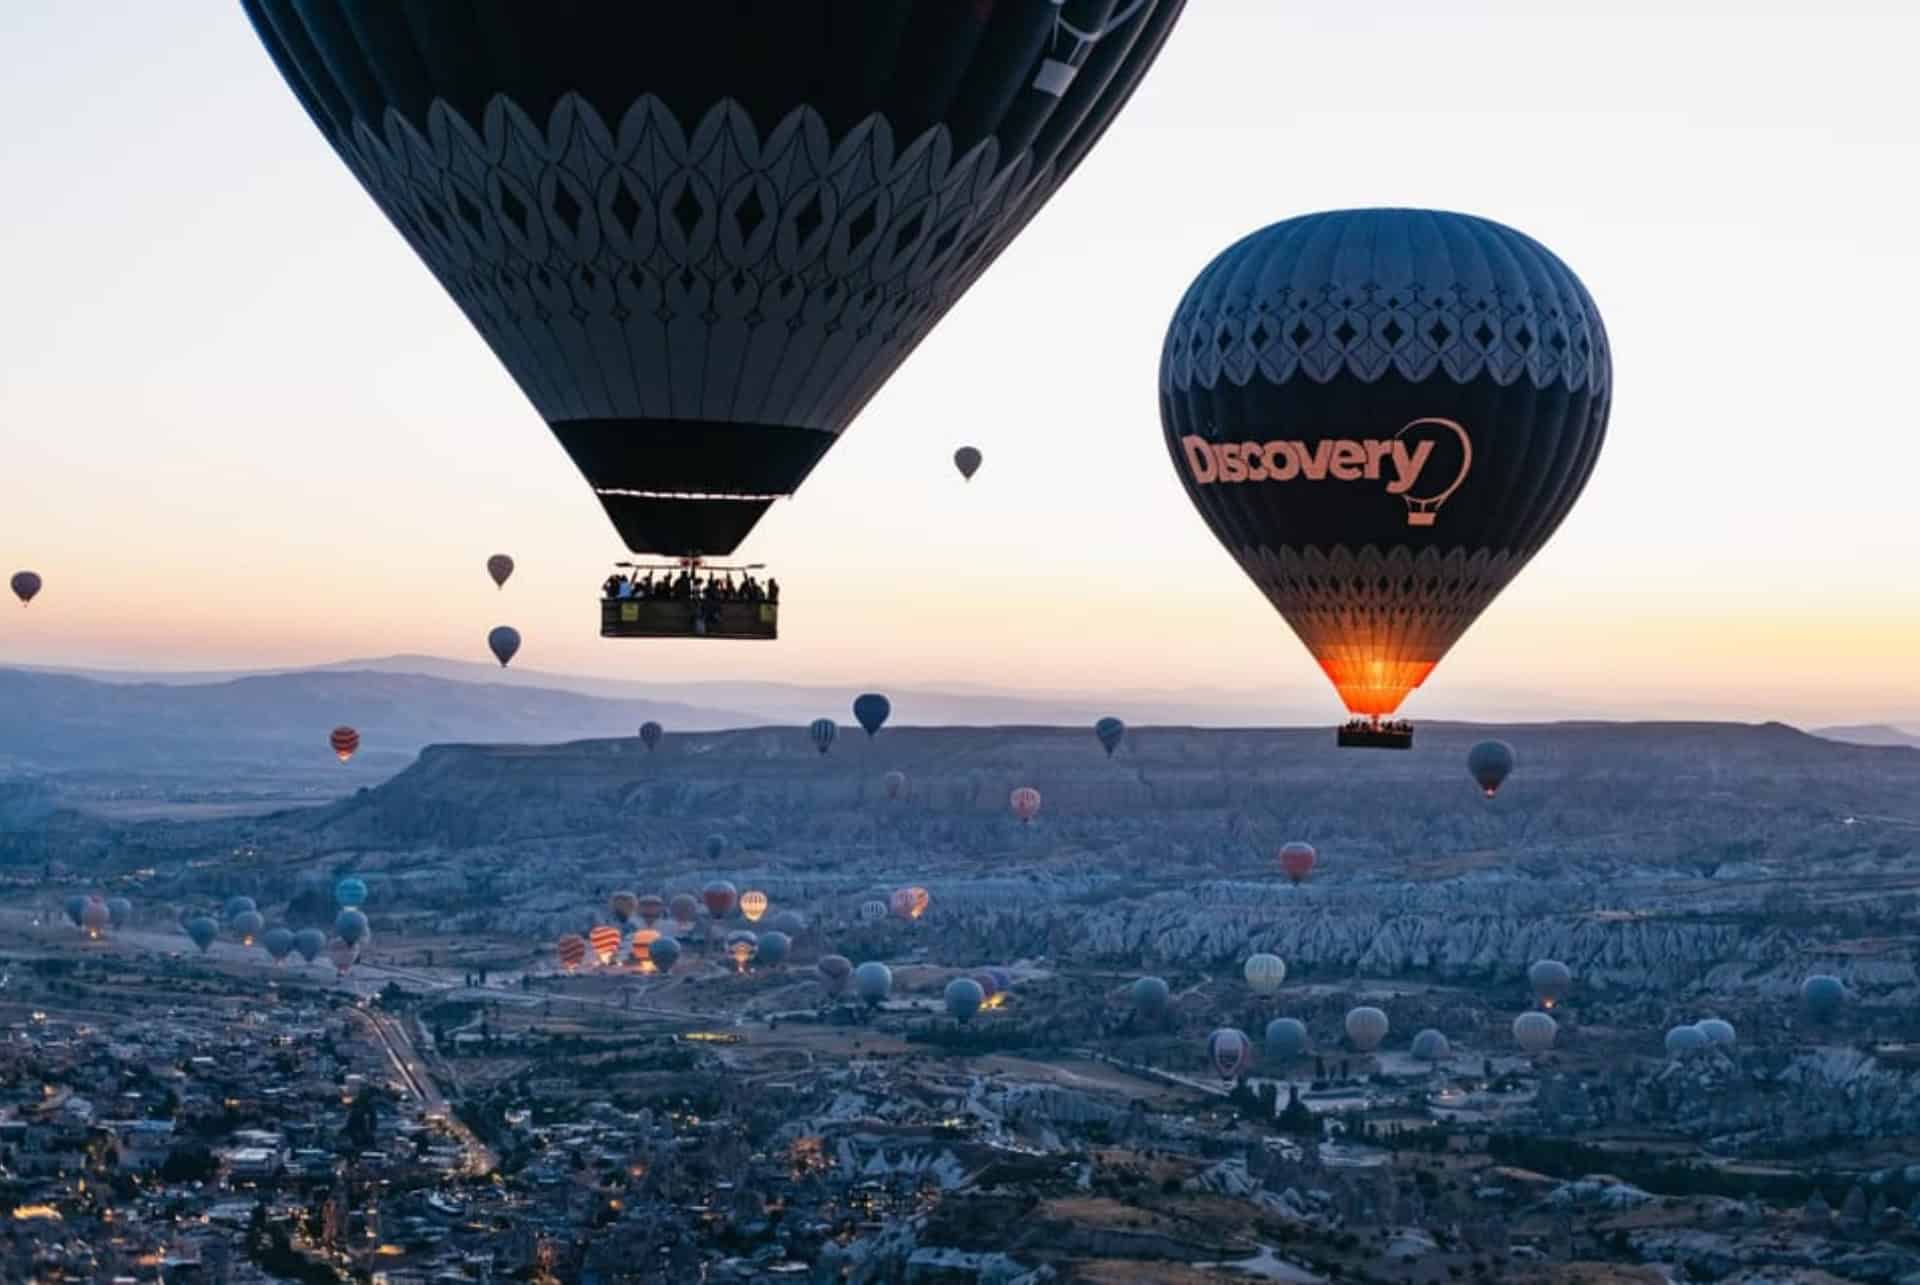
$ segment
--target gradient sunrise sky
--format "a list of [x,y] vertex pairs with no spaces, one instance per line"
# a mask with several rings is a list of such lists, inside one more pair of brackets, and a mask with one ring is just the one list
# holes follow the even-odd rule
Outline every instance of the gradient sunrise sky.
[[[31,565],[48,583],[31,610],[0,610],[0,662],[157,668],[264,667],[409,651],[481,659],[490,625],[519,626],[525,666],[665,681],[706,678],[1100,689],[1211,687],[1334,699],[1307,655],[1189,508],[1162,446],[1154,392],[1161,334],[1187,282],[1225,244],[1263,224],[1312,209],[1391,204],[1453,208],[1497,218],[1543,240],[1584,278],[1610,324],[1619,388],[1610,441],[1584,499],[1554,540],[1407,705],[1414,717],[1559,717],[1586,713],[1919,722],[1914,344],[1920,284],[1920,105],[1912,74],[1920,8],[1906,3],[1299,3],[1294,0],[1195,0],[1144,89],[1082,171],[891,382],[795,500],[778,505],[741,552],[770,562],[786,589],[782,642],[770,646],[602,642],[595,589],[621,548],[584,483],[486,347],[306,121],[233,3],[13,0],[0,9],[0,458],[0,573]],[[495,593],[481,565],[497,549],[521,564],[506,593]],[[966,441],[987,453],[980,476],[963,486],[948,459]]]

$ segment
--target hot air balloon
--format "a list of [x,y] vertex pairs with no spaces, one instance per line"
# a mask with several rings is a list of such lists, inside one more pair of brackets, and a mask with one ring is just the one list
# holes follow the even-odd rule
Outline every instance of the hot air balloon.
[[1451,1050],[1449,1042],[1443,1033],[1434,1028],[1426,1028],[1416,1033],[1411,1046],[1411,1056],[1417,1060],[1435,1063],[1445,1060],[1451,1056]]
[[759,941],[756,934],[743,928],[726,934],[724,941],[724,951],[733,962],[737,971],[744,972],[748,964],[754,960],[757,954]]
[[361,737],[353,727],[343,725],[335,728],[329,735],[329,744],[339,761],[344,764],[350,760],[359,747]]
[[1350,1010],[1345,1019],[1344,1027],[1349,1040],[1360,1052],[1370,1052],[1378,1047],[1388,1033],[1389,1025],[1387,1015],[1377,1007],[1361,1006]]
[[27,569],[14,573],[10,581],[12,591],[23,606],[28,605],[40,591],[43,586],[42,578],[34,572]]
[[742,914],[750,923],[757,923],[765,914],[769,904],[769,899],[763,891],[749,890],[740,896],[739,907]]
[[1015,816],[1024,824],[1029,824],[1041,808],[1041,796],[1039,791],[1031,787],[1019,787],[1010,794],[1010,806]]
[[968,976],[979,986],[986,1001],[991,1001],[1001,990],[998,980],[990,970],[982,969],[969,972]]
[[862,920],[868,922],[875,922],[886,918],[889,913],[889,902],[869,898],[861,903],[859,912]]
[[218,924],[209,916],[201,915],[189,919],[185,925],[185,930],[190,939],[203,954],[207,952],[218,936]]
[[276,926],[266,931],[262,938],[262,944],[275,964],[282,963],[293,950],[295,943],[294,932],[283,926]]
[[343,977],[349,973],[359,957],[359,947],[344,940],[334,941],[329,950],[330,958],[334,965],[338,976]]
[[646,749],[650,752],[656,749],[663,737],[664,732],[660,723],[653,721],[647,721],[642,724],[639,730],[639,737]]
[[1737,1036],[1735,1028],[1725,1020],[1717,1018],[1708,1018],[1697,1023],[1698,1028],[1711,1045],[1730,1048],[1736,1044]]
[[359,877],[349,876],[338,881],[335,886],[334,893],[337,904],[344,908],[357,908],[363,906],[368,899],[369,889],[365,881]]
[[521,636],[514,627],[502,625],[492,629],[487,636],[487,645],[503,669],[507,666],[521,647]]
[[367,939],[369,931],[369,923],[365,913],[352,907],[339,911],[334,924],[334,932],[336,936],[354,946],[359,946]]
[[871,1008],[876,1007],[887,999],[890,993],[892,982],[891,970],[883,963],[876,961],[868,961],[859,965],[854,972],[854,985],[856,994]]
[[314,962],[325,949],[327,940],[325,932],[317,928],[306,928],[296,933],[293,941],[294,948],[302,957],[304,961],[310,964]]
[[1040,0],[850,9],[832,0],[743,5],[370,5],[341,0],[242,0],[261,42],[325,138],[484,337],[580,469],[629,549],[685,558],[732,553],[776,498],[792,493],[901,362],[1077,166],[1130,96],[1180,13],[1184,0]]
[[954,452],[953,463],[965,481],[970,481],[983,462],[983,455],[977,448],[970,446],[962,446]]
[[784,963],[791,951],[791,940],[785,933],[775,930],[770,930],[759,934],[755,958],[759,963],[771,967]]
[[230,927],[239,916],[258,910],[254,898],[246,896],[234,896],[227,899],[223,907],[223,915]]
[[265,927],[263,916],[256,910],[247,910],[233,917],[229,922],[229,927],[243,946],[252,946]]
[[1248,958],[1243,969],[1246,981],[1256,993],[1269,994],[1276,992],[1284,982],[1286,975],[1286,966],[1282,960],[1270,953],[1256,953]]
[[1101,718],[1096,722],[1094,730],[1097,738],[1110,759],[1124,740],[1126,727],[1122,720],[1110,716]]
[[949,982],[944,991],[944,1000],[948,1013],[961,1023],[970,1022],[986,998],[978,982],[966,977],[958,977]]
[[1284,875],[1294,884],[1302,883],[1309,877],[1317,861],[1317,854],[1313,845],[1299,841],[1293,841],[1285,844],[1279,849],[1278,860]]
[[726,850],[728,841],[724,835],[716,834],[710,834],[703,843],[708,860],[717,860]]
[[898,917],[911,921],[916,921],[923,917],[930,905],[930,895],[924,887],[910,886],[896,890],[890,897],[890,911]]
[[1556,1039],[1558,1027],[1554,1019],[1545,1012],[1527,1012],[1519,1015],[1513,1022],[1512,1030],[1515,1041],[1528,1054],[1538,1054],[1546,1051],[1552,1047]]
[[609,896],[609,912],[617,923],[623,926],[629,923],[634,917],[638,909],[639,899],[634,892],[619,889]]
[[662,936],[650,945],[650,957],[660,973],[664,974],[671,971],[681,954],[681,944],[672,936]]
[[1838,978],[1828,975],[1812,975],[1805,980],[1802,987],[1802,999],[1810,1014],[1818,1020],[1828,1020],[1837,1014],[1845,999],[1846,994],[1845,987]]
[[724,919],[732,914],[738,903],[738,893],[732,882],[717,880],[707,884],[702,891],[702,900],[710,916],[717,921]]
[[699,910],[699,901],[689,893],[678,893],[672,899],[670,905],[670,914],[677,931],[683,934],[691,930],[696,920]]
[[656,972],[657,966],[652,959],[652,946],[663,936],[658,930],[643,928],[633,932],[628,948],[628,961],[638,966],[644,972]]
[[895,770],[886,773],[883,778],[883,783],[888,799],[900,799],[907,793],[908,777],[902,772]]
[[587,935],[588,944],[597,962],[603,967],[611,965],[619,954],[622,936],[619,928],[603,924],[592,927]]
[[1268,1056],[1280,1062],[1304,1056],[1311,1046],[1307,1029],[1303,1023],[1294,1018],[1279,1018],[1269,1022],[1265,1032],[1265,1040]]
[[638,897],[635,907],[638,916],[642,923],[650,928],[666,914],[666,903],[658,894],[646,894]]
[[822,718],[812,722],[809,727],[809,737],[817,750],[822,756],[829,751],[837,735],[837,727],[830,719]]
[[1136,1011],[1143,1017],[1157,1018],[1165,1013],[1169,1007],[1171,994],[1167,982],[1156,976],[1146,976],[1136,980],[1130,989],[1130,996]]
[[97,897],[87,898],[81,913],[80,926],[90,939],[98,939],[112,926],[112,916],[104,900]]
[[498,588],[503,587],[508,578],[512,575],[515,568],[514,560],[507,554],[494,554],[487,559],[486,568],[489,575]]
[[571,973],[580,968],[585,962],[588,944],[584,938],[576,934],[562,935],[556,944],[557,955],[560,966],[564,972]]
[[891,708],[889,699],[884,695],[877,693],[865,693],[855,698],[852,708],[856,721],[866,732],[870,739],[880,730],[890,716]]
[[821,957],[816,964],[816,969],[822,980],[824,987],[830,995],[839,995],[845,990],[852,975],[853,969],[852,963],[845,957],[834,953]]
[[1602,446],[1610,407],[1611,363],[1602,320],[1581,282],[1549,251],[1520,233],[1483,219],[1433,211],[1389,209],[1319,213],[1272,225],[1234,244],[1200,274],[1177,309],[1162,349],[1160,399],[1166,446],[1195,508],[1320,664],[1354,719],[1340,743],[1407,748],[1411,731],[1383,723],[1556,529],[1580,494]]
[[1666,1054],[1671,1058],[1684,1058],[1708,1048],[1709,1038],[1695,1025],[1681,1025],[1670,1029],[1665,1036],[1664,1043]]
[[1473,745],[1468,756],[1468,771],[1487,799],[1492,799],[1514,767],[1514,755],[1510,746],[1500,740],[1486,740]]
[[1536,998],[1543,1008],[1550,1010],[1562,1001],[1570,988],[1572,979],[1570,971],[1566,965],[1556,960],[1544,959],[1535,962],[1529,969],[1528,978]]
[[784,933],[791,938],[797,937],[805,931],[806,921],[797,911],[786,909],[775,914],[769,922],[769,928]]
[[65,916],[74,927],[80,927],[82,923],[82,916],[89,899],[86,895],[76,894],[68,897],[64,902],[63,909]]
[[1220,1028],[1211,1033],[1207,1041],[1208,1057],[1222,1080],[1233,1081],[1250,1069],[1254,1060],[1254,1051],[1251,1041],[1244,1033],[1234,1028]]
[[108,898],[105,903],[109,912],[111,926],[116,929],[122,928],[130,922],[132,914],[132,906],[129,900],[123,897]]

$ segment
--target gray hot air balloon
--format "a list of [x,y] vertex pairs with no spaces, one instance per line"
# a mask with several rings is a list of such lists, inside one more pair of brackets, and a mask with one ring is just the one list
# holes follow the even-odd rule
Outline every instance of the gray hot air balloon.
[[1389,1031],[1389,1022],[1386,1014],[1376,1007],[1360,1006],[1352,1009],[1346,1016],[1344,1026],[1349,1040],[1355,1048],[1363,1052],[1370,1052],[1378,1047]]
[[293,945],[295,950],[305,962],[311,964],[325,951],[327,939],[326,934],[319,928],[306,928],[295,933]]
[[335,935],[352,946],[358,947],[366,940],[369,930],[369,923],[364,912],[353,908],[348,908],[340,911],[335,920],[334,929]]
[[488,634],[487,645],[503,669],[509,664],[521,647],[521,637],[516,628],[503,625],[493,628]]
[[1828,975],[1813,975],[1806,979],[1802,987],[1802,999],[1810,1014],[1820,1020],[1829,1020],[1838,1013],[1846,997],[1845,987],[1838,978]]
[[1170,989],[1164,980],[1155,975],[1138,978],[1131,988],[1131,999],[1137,1012],[1148,1018],[1157,1018],[1167,1011],[1170,1001]]
[[853,972],[853,965],[846,957],[834,954],[821,957],[817,962],[816,968],[828,993],[832,995],[839,995],[846,989]]
[[953,462],[965,481],[969,481],[979,468],[983,460],[982,452],[971,446],[963,446],[954,451]]
[[1417,1060],[1435,1063],[1445,1060],[1451,1055],[1450,1044],[1442,1032],[1432,1028],[1426,1028],[1416,1033],[1411,1046],[1411,1055]]
[[257,905],[253,898],[246,896],[235,896],[230,898],[224,903],[223,914],[230,927],[241,914],[257,911]]
[[969,977],[958,977],[949,982],[944,993],[945,1004],[949,1014],[962,1023],[970,1022],[986,999],[980,984]]
[[1273,1060],[1284,1061],[1306,1055],[1310,1047],[1309,1035],[1306,1027],[1301,1021],[1291,1018],[1279,1018],[1270,1022],[1266,1028],[1265,1039],[1268,1055]]
[[785,962],[791,952],[791,939],[786,933],[775,930],[761,933],[758,939],[758,946],[755,958],[756,962],[769,967],[779,965]]
[[874,922],[887,918],[890,912],[888,902],[875,899],[869,899],[862,902],[859,909],[860,916],[863,921]]
[[111,926],[117,929],[123,927],[130,922],[132,915],[132,907],[130,901],[122,896],[107,899],[106,904],[109,911]]
[[1664,1043],[1666,1054],[1672,1058],[1681,1058],[1700,1052],[1709,1046],[1708,1037],[1695,1025],[1675,1026],[1667,1032]]
[[855,993],[870,1007],[876,1007],[888,998],[891,990],[892,982],[892,971],[883,963],[876,961],[868,961],[859,965],[854,974]]
[[1696,1024],[1711,1045],[1718,1047],[1730,1048],[1737,1043],[1737,1034],[1735,1028],[1725,1020],[1718,1018],[1707,1018]]
[[1528,972],[1529,982],[1538,1001],[1545,1009],[1551,1009],[1560,1003],[1570,989],[1572,978],[1569,968],[1557,960],[1543,959],[1533,963]]
[[232,918],[229,923],[230,929],[242,945],[252,945],[264,931],[264,918],[257,910],[248,910]]
[[264,948],[275,963],[283,962],[294,948],[295,941],[294,932],[283,926],[276,926],[266,931],[261,939]]
[[1257,953],[1248,958],[1243,970],[1246,981],[1256,993],[1271,994],[1277,991],[1285,981],[1286,969],[1284,962],[1276,956],[1269,953]]
[[42,578],[35,571],[23,570],[11,576],[10,587],[23,606],[29,604],[40,591],[43,583]]
[[1552,1047],[1557,1036],[1557,1022],[1546,1012],[1526,1012],[1516,1017],[1512,1026],[1513,1035],[1516,1042],[1526,1053],[1533,1054],[1545,1052]]
[[218,936],[219,930],[217,923],[209,916],[201,915],[189,919],[185,925],[185,930],[190,939],[202,953],[207,952]]
[[649,948],[649,957],[661,974],[671,971],[681,954],[681,946],[673,936],[663,935],[652,942]]

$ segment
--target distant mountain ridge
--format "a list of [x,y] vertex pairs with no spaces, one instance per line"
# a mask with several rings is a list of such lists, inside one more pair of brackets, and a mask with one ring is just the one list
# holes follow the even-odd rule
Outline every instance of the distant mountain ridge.
[[1889,724],[1853,724],[1814,729],[1812,734],[1824,739],[1863,746],[1920,748],[1920,735]]

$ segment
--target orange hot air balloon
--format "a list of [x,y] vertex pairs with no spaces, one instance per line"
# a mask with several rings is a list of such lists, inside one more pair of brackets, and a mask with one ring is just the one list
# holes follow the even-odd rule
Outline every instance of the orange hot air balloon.
[[1313,846],[1304,842],[1292,841],[1282,846],[1278,854],[1278,860],[1283,872],[1290,881],[1296,884],[1305,881],[1314,869],[1317,859],[1317,853]]
[[344,725],[335,728],[330,734],[329,741],[331,748],[341,763],[347,763],[353,756],[360,745],[360,736],[354,728]]
[[739,904],[742,915],[750,922],[758,922],[768,910],[769,900],[764,891],[750,890],[741,894]]
[[1013,812],[1023,824],[1030,823],[1041,807],[1041,796],[1039,791],[1031,787],[1021,787],[1013,791],[1010,797],[1010,805]]
[[585,961],[587,949],[587,941],[577,934],[567,934],[558,939],[557,946],[557,954],[560,966],[566,973],[572,973],[582,966]]
[[638,966],[642,972],[650,973],[657,971],[657,966],[652,959],[651,950],[653,943],[659,940],[662,935],[657,929],[644,928],[636,931],[630,944],[630,961]]
[[621,937],[620,930],[612,925],[597,925],[588,933],[588,942],[598,962],[603,966],[611,964],[619,952]]

